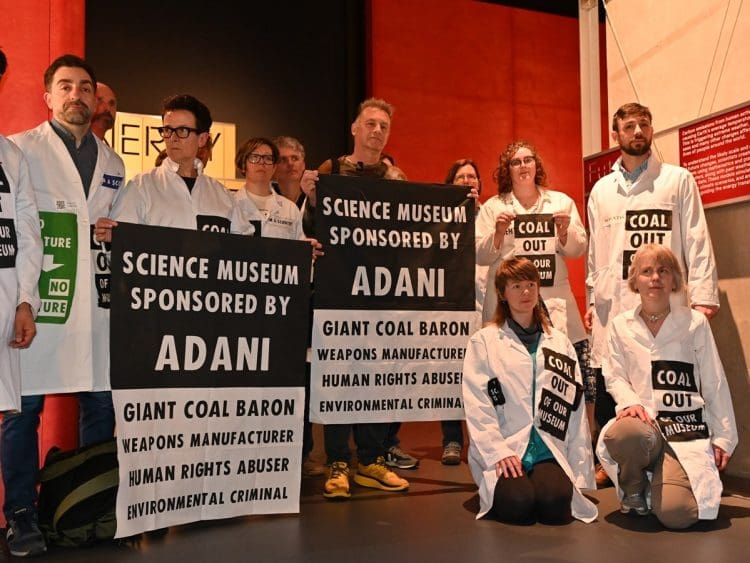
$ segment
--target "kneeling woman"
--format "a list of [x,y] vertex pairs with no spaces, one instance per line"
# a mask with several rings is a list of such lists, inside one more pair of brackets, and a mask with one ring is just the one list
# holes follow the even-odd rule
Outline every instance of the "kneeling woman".
[[700,519],[716,519],[722,490],[719,472],[725,468],[737,443],[737,434],[730,393],[708,321],[703,314],[683,306],[670,306],[670,294],[683,291],[683,279],[678,260],[669,248],[651,244],[642,246],[636,253],[630,268],[628,282],[630,289],[639,294],[641,305],[614,318],[608,330],[608,354],[603,363],[603,373],[607,389],[616,402],[617,416],[602,429],[597,450],[602,464],[617,488],[621,501],[621,511],[646,515],[651,509],[664,526],[676,529],[689,527]]
[[463,367],[463,391],[466,419],[471,441],[469,449],[469,466],[480,493],[480,511],[477,518],[489,513],[501,521],[521,524],[539,522],[554,524],[567,523],[574,517],[588,523],[597,517],[597,508],[580,492],[580,488],[595,488],[590,437],[582,396],[583,388],[575,349],[563,333],[551,327],[539,299],[540,276],[533,264],[526,258],[512,258],[501,263],[494,278],[498,301],[494,323],[475,333],[469,342]]

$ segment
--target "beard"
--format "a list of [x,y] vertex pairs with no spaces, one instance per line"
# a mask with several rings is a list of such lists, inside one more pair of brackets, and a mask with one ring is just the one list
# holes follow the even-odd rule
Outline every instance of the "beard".
[[620,144],[621,151],[631,156],[642,156],[646,154],[650,151],[651,141],[646,139],[641,139],[643,144],[639,147],[633,147],[631,143],[631,145],[626,145]]
[[63,106],[62,117],[64,122],[74,125],[84,125],[91,122],[91,110],[84,103],[67,103]]

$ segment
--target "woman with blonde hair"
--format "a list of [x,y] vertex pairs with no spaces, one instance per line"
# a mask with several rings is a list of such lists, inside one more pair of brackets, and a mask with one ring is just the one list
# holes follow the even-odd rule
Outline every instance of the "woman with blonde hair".
[[682,305],[673,305],[669,297],[684,290],[683,274],[677,258],[669,248],[648,243],[637,250],[629,270],[628,287],[640,297],[641,305],[615,317],[608,328],[608,353],[603,360],[603,374],[607,390],[616,402],[616,417],[603,428],[596,451],[605,469],[616,485],[622,512],[644,515],[652,511],[665,527],[676,529],[687,528],[701,519],[716,519],[723,485],[718,475],[726,466],[737,444],[737,433],[729,388],[707,318],[704,314]]

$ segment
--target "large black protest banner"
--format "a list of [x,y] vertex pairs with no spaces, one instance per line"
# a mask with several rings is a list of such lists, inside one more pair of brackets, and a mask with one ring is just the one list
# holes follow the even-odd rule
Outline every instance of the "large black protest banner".
[[120,484],[117,503],[117,537],[194,521],[250,514],[298,512],[304,394],[304,372],[309,312],[310,246],[298,241],[253,238],[167,228],[122,224],[115,228],[112,247],[111,378],[116,415]]
[[462,364],[468,338],[477,327],[474,281],[474,201],[467,197],[468,189],[357,177],[321,176],[317,186],[316,233],[326,255],[316,262],[312,345],[311,420],[326,423],[371,422],[454,419],[464,418],[461,394]]

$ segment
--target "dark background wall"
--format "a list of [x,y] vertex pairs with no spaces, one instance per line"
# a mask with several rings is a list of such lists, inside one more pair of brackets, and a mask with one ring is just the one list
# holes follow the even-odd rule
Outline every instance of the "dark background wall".
[[[134,0],[129,2],[86,2],[86,56],[118,94],[122,111],[158,114],[162,97],[182,90],[196,95],[210,107],[215,119],[238,124],[237,143],[250,136],[288,134],[298,137],[307,146],[307,167],[314,167],[327,158],[350,150],[349,125],[359,102],[368,94],[384,98],[397,106],[388,151],[412,181],[441,182],[452,160],[470,156],[479,162],[484,180],[483,200],[497,192],[491,180],[499,152],[514,138],[531,140],[544,158],[552,188],[568,193],[582,207],[578,18],[517,7],[520,2],[484,2],[448,0],[335,0],[313,3],[254,3]],[[583,301],[583,261],[570,262],[574,293]],[[572,0],[562,3],[574,8]]]
[[120,111],[159,114],[161,100],[168,95],[182,92],[194,94],[210,108],[214,120],[237,123],[237,144],[251,136],[273,136],[284,134],[295,136],[306,146],[308,167],[315,166],[333,154],[342,154],[348,149],[350,120],[364,95],[364,3],[341,0],[331,0],[323,3],[271,2],[256,3],[222,2],[200,2],[193,0],[130,0],[126,1],[86,1],[86,58],[94,65],[100,80],[109,84],[118,96]]

